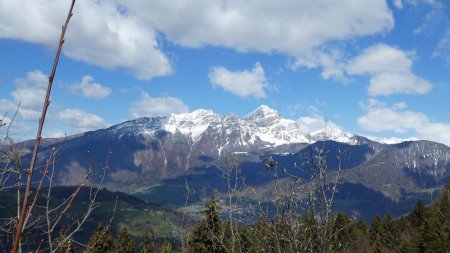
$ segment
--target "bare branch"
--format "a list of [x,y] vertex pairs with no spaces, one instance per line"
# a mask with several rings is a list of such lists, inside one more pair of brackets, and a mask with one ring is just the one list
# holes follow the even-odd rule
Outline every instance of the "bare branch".
[[34,169],[37,158],[38,151],[41,138],[42,131],[48,107],[51,101],[49,100],[55,74],[63,44],[64,44],[64,38],[71,16],[72,18],[73,13],[72,13],[75,2],[75,0],[72,1],[65,23],[62,28],[59,44],[55,58],[51,74],[50,73],[46,96],[43,107],[41,116],[39,121],[39,125],[36,137],[33,153],[29,169],[28,170],[28,174],[25,193],[24,198],[22,202],[22,207],[19,218],[13,245],[11,252],[14,253],[18,250],[24,225],[26,215],[28,207],[28,202],[31,192],[31,187]]

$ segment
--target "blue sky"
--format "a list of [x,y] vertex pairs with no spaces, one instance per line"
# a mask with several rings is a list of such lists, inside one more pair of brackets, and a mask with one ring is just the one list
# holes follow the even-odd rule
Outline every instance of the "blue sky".
[[[211,109],[220,114],[234,113],[242,117],[263,103],[277,110],[283,117],[297,120],[312,132],[323,126],[326,120],[350,132],[370,136],[429,139],[450,145],[450,84],[450,2],[437,0],[366,0],[346,1],[252,0],[248,1],[226,0],[155,1],[135,0],[83,0],[76,3],[53,88],[50,109],[44,135],[48,137],[57,137],[105,127],[142,116],[158,116],[191,111],[201,108]],[[70,3],[70,0],[0,0],[0,113],[6,122],[10,121],[19,102],[22,102],[10,134],[18,140],[34,137],[46,86],[46,77],[50,72],[61,26]]]

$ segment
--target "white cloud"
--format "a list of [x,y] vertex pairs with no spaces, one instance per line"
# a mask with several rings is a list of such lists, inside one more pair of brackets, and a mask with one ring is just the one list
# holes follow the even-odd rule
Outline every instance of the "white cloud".
[[4,99],[0,100],[1,109],[0,113],[7,113],[12,116],[19,107],[18,115],[23,119],[28,120],[35,120],[39,119],[44,101],[46,93],[46,89],[48,81],[48,77],[41,72],[42,71],[34,71],[28,72],[25,78],[19,78],[14,80],[15,85],[15,89],[10,93],[12,100]]
[[407,108],[407,104],[403,102],[398,102],[400,103],[396,103],[391,107],[395,110],[402,110]]
[[[171,74],[172,70],[169,60],[160,48],[155,30],[143,23],[139,17],[125,15],[121,13],[113,1],[83,0],[85,1],[77,1],[67,33],[63,53],[71,58],[106,68],[119,68],[124,69],[140,79],[150,79],[156,76],[161,76]],[[33,1],[21,0],[7,0],[2,2],[0,10],[0,38],[18,39],[40,44],[50,47],[54,47],[58,40],[63,22],[69,6],[69,1],[60,1],[38,0]]]
[[[48,81],[48,77],[39,70],[28,72],[24,78],[18,78],[14,80],[15,87],[10,93],[10,98],[6,98],[0,99],[0,117],[6,116],[9,121],[16,111],[18,112],[10,132],[11,136],[20,140],[26,140],[34,137],[35,132],[37,125],[37,121],[40,117],[46,93]],[[99,116],[77,109],[66,109],[61,111],[61,106],[54,105],[49,107],[46,116],[46,124],[53,124],[55,120],[59,121],[72,127],[77,133],[96,129],[109,126],[109,124]],[[85,77],[79,85],[80,89],[82,88],[86,90],[90,89],[98,95],[104,87],[95,85],[90,77]],[[47,137],[60,137],[64,134],[60,131],[56,131],[43,134]],[[5,134],[5,129],[0,129],[0,136]]]
[[374,96],[378,96],[382,95],[385,96],[396,94],[424,94],[428,92],[433,86],[427,81],[419,78],[411,73],[400,73],[388,72],[373,76],[370,81],[369,91],[369,95]]
[[104,128],[110,126],[104,119],[97,115],[86,112],[79,109],[66,109],[58,113],[57,118],[64,123],[74,128],[78,132],[84,132],[92,130],[96,130],[100,128]]
[[[6,145],[34,137],[36,129],[31,128],[29,125],[17,119],[12,120],[10,117],[2,115],[1,117],[2,121],[2,124],[7,124],[0,127],[0,145]],[[1,103],[0,108],[2,108]]]
[[143,92],[140,100],[132,104],[130,108],[130,112],[133,118],[146,117],[166,116],[172,113],[183,113],[189,111],[188,106],[181,100],[177,98],[171,97],[152,97],[147,93]]
[[331,121],[327,121],[323,116],[316,114],[314,114],[310,116],[300,117],[297,121],[297,122],[301,130],[306,133],[314,133],[323,130],[338,129],[342,131],[343,131],[342,127],[338,126],[337,124]]
[[319,49],[298,57],[292,65],[294,69],[301,67],[314,68],[323,68],[322,77],[325,79],[332,79],[343,82],[345,84],[352,80],[349,77],[357,75],[368,75],[370,78],[368,92],[370,96],[387,96],[395,94],[426,94],[432,87],[431,83],[416,76],[413,72],[412,68],[414,57],[414,52],[406,52],[397,48],[381,43],[368,47],[358,55],[348,60],[339,49]]
[[351,80],[345,75],[345,60],[342,51],[337,49],[318,49],[304,54],[296,58],[295,62],[290,66],[295,70],[301,67],[305,67],[310,69],[319,67],[323,68],[321,75],[325,80],[331,79],[345,83],[347,83]]
[[174,1],[158,0],[149,4],[144,0],[122,0],[121,3],[127,6],[130,14],[139,17],[147,24],[164,33],[169,40],[183,46],[192,47],[199,47],[205,45],[221,46],[236,49],[240,51],[281,52],[290,55],[298,55],[329,41],[343,40],[390,30],[394,24],[393,16],[386,2],[377,0],[353,1],[348,1],[344,4],[338,1],[319,0],[315,1],[303,0],[287,0],[282,2],[271,0],[245,1],[212,1],[208,0]]
[[433,53],[433,57],[438,58],[440,58],[446,61],[450,64],[450,29],[449,29],[444,36],[440,41],[437,46]]
[[98,83],[93,82],[93,77],[88,75],[87,75],[82,78],[81,82],[71,85],[70,88],[73,91],[77,93],[80,92],[86,97],[98,99],[104,98],[110,95],[111,91],[111,89],[102,85]]
[[347,73],[355,75],[370,75],[369,95],[374,96],[384,95],[385,96],[402,93],[407,94],[424,94],[430,90],[432,86],[429,82],[418,77],[412,72],[413,55],[396,48],[383,44],[377,44],[366,49],[359,55],[349,62],[347,69]]
[[327,123],[323,117],[317,116],[307,116],[305,117],[300,117],[297,121],[300,128],[303,132],[308,133],[312,133],[320,130],[325,128],[327,124]]
[[[166,75],[172,72],[170,61],[161,49],[161,45],[158,41],[158,33],[162,33],[166,39],[184,47],[200,47],[206,45],[221,46],[241,51],[278,52],[293,56],[298,56],[329,41],[337,41],[389,31],[394,25],[394,18],[386,2],[378,0],[347,1],[345,5],[338,1],[287,0],[282,3],[274,0],[246,1],[215,1],[205,0],[175,1],[157,0],[149,2],[145,0],[122,0],[112,1],[85,0],[77,1],[67,34],[67,41],[63,51],[69,57],[106,68],[120,68],[130,72],[138,78],[143,79]],[[68,9],[68,2],[64,1],[34,0],[5,0],[0,9],[0,38],[18,39],[53,47],[58,40],[60,29]]]
[[66,136],[66,133],[62,132],[64,131],[57,130],[55,131],[50,132],[44,136],[46,137],[44,138],[61,138]]
[[436,8],[438,8],[442,7],[442,5],[441,0],[405,0],[405,3],[412,5],[427,4],[432,6]]
[[230,71],[223,67],[216,67],[212,68],[209,74],[209,79],[211,83],[215,86],[223,88],[224,90],[241,97],[247,97],[251,96],[257,98],[264,98],[266,95],[264,90],[268,85],[264,71],[263,67],[258,63],[256,63],[253,69],[249,70],[237,71]]
[[395,7],[399,9],[403,9],[403,4],[402,0],[393,0],[393,3]]
[[371,100],[365,106],[366,114],[358,118],[358,125],[366,130],[374,132],[393,131],[397,133],[408,133],[415,135],[419,138],[443,143],[450,146],[450,124],[446,123],[432,121],[423,113],[407,110],[406,104],[402,102],[398,103],[391,107],[388,107],[384,104],[376,100]]

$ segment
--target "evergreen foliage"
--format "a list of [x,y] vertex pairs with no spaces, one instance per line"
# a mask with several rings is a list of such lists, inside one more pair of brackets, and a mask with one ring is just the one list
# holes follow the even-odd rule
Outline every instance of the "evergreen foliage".
[[[243,252],[251,253],[268,252],[285,252],[289,253],[304,252],[329,252],[348,253],[352,252],[407,253],[450,252],[450,182],[443,190],[436,202],[428,206],[419,201],[413,211],[409,214],[395,219],[388,213],[385,217],[375,216],[369,228],[362,220],[356,220],[342,213],[335,213],[325,225],[314,216],[307,213],[296,217],[279,215],[270,219],[266,215],[262,215],[255,223],[248,225],[231,224],[228,220],[222,222],[219,212],[218,201],[214,193],[206,204],[203,212],[203,219],[196,223],[190,230],[186,248],[182,249],[177,248],[173,249],[171,243],[166,239],[159,248],[156,236],[150,225],[145,229],[140,252],[145,253],[169,253],[173,252],[206,253]],[[134,252],[135,244],[129,232],[124,227],[119,233],[111,249],[112,240],[105,225],[99,225],[98,229],[92,236],[88,243],[86,252],[121,252],[125,253]],[[67,246],[60,247],[57,252],[74,252],[69,239]],[[55,244],[65,236],[62,229],[60,236],[55,240]],[[327,241],[323,241],[325,231],[331,235]],[[235,243],[229,244],[233,237]]]
[[157,250],[156,237],[155,233],[149,224],[147,224],[147,226],[145,230],[144,230],[142,246],[141,247],[141,252],[144,253],[157,253]]
[[114,241],[113,249],[113,253],[134,253],[135,251],[135,243],[131,235],[126,227],[123,227],[117,237]]
[[94,233],[90,238],[86,246],[86,248],[85,253],[106,253],[110,251],[112,243],[112,236],[109,234],[107,225],[100,223],[96,231]]
[[55,253],[74,253],[75,251],[74,247],[69,237],[62,245],[60,245],[62,241],[66,238],[66,231],[64,227],[62,228],[61,228],[58,236],[54,241],[54,249],[56,249]]
[[215,194],[212,194],[211,198],[206,204],[206,209],[203,211],[204,219],[197,223],[193,229],[191,233],[191,241],[189,245],[189,252],[194,253],[218,253],[225,252],[222,245],[222,223],[220,219],[218,210],[217,201]]
[[165,240],[162,245],[160,251],[160,253],[172,253],[172,246],[170,242],[166,240]]

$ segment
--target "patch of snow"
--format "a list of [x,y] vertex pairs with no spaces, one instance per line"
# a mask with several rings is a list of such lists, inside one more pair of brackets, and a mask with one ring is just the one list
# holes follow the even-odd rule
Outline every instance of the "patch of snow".
[[322,129],[312,133],[310,135],[312,140],[315,141],[333,140],[333,141],[355,145],[357,144],[357,141],[354,135],[348,132],[346,132],[341,128],[337,126],[333,125],[327,125],[326,127]]
[[407,141],[417,141],[418,139],[414,137],[408,138],[400,138],[392,137],[390,138],[382,137],[366,136],[368,139],[376,142],[390,145],[395,144],[401,143]]

